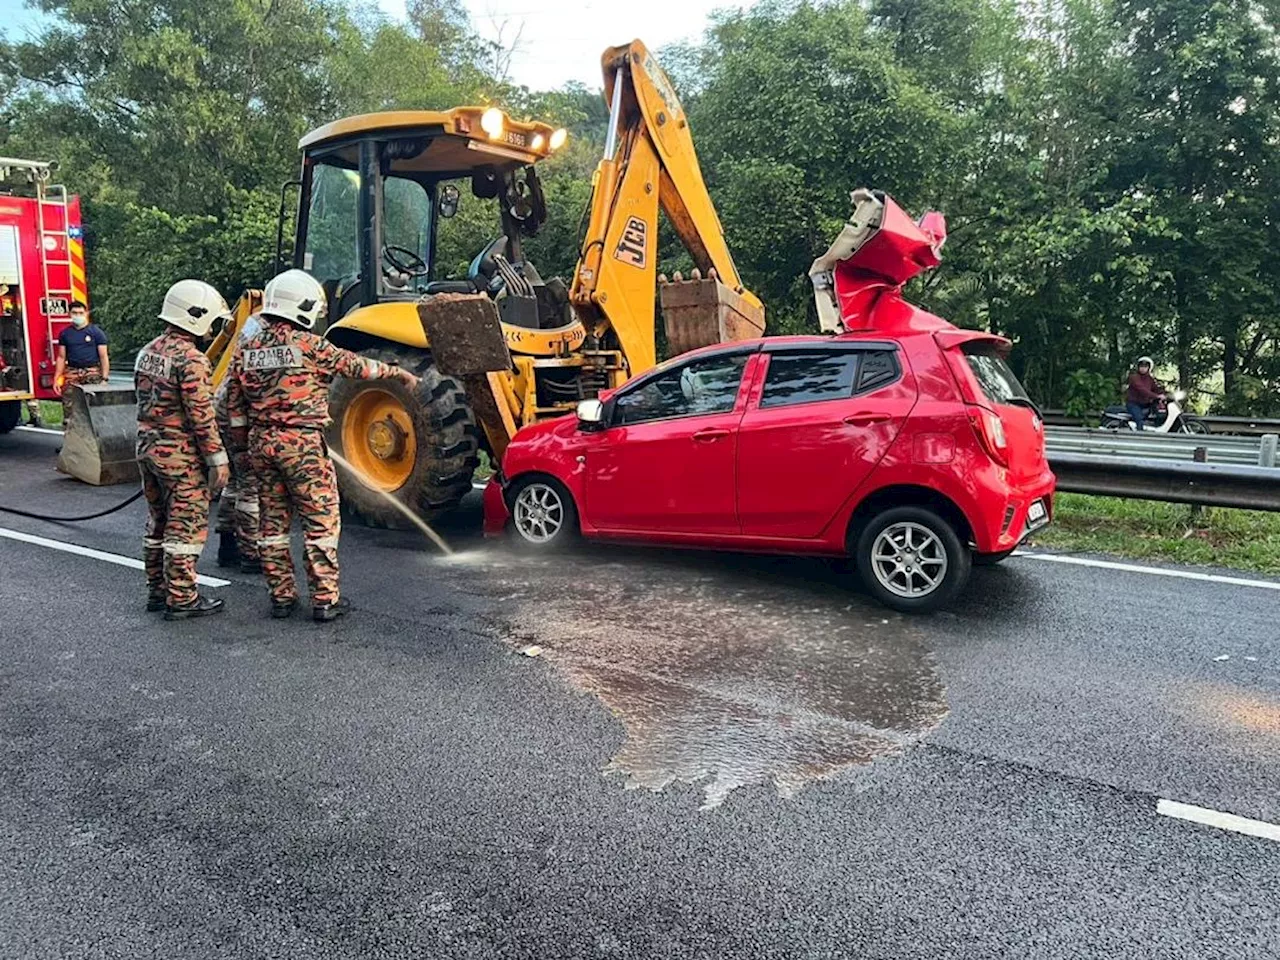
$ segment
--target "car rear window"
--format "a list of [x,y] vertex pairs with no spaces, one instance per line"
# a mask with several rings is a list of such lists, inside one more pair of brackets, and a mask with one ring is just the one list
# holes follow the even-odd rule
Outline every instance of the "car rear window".
[[1007,404],[1020,400],[1029,401],[1029,397],[1023,386],[993,345],[988,343],[970,343],[962,348],[971,371],[978,384],[989,401],[996,404]]

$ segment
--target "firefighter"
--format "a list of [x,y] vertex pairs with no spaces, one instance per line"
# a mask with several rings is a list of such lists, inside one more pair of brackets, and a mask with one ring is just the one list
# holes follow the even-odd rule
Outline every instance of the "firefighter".
[[58,334],[54,383],[55,391],[62,397],[64,430],[69,423],[71,410],[70,392],[66,388],[75,385],[88,385],[106,382],[110,374],[108,339],[106,333],[90,320],[86,304],[77,299],[70,306],[71,326],[65,328]]
[[[241,573],[261,573],[257,546],[260,509],[256,484],[247,449],[235,447],[227,409],[228,377],[215,393],[215,408],[219,430],[228,447],[230,458],[230,482],[223,492],[216,516],[216,531],[219,535],[217,562],[220,567],[238,566]],[[255,335],[261,328],[261,319],[256,314],[249,317],[238,334],[236,349],[247,339]]]
[[413,390],[419,381],[407,371],[339,348],[310,331],[326,309],[326,297],[320,284],[306,272],[294,269],[282,273],[268,283],[263,293],[262,330],[245,342],[232,362],[228,401],[233,446],[247,445],[258,484],[260,511],[259,559],[269,588],[272,617],[285,619],[293,614],[299,600],[290,551],[290,531],[293,509],[298,513],[304,533],[304,555],[314,621],[333,621],[349,611],[349,605],[340,595],[337,551],[340,529],[337,477],[322,434],[328,423],[328,387],[336,376],[358,379],[399,379]]
[[206,541],[210,496],[226,485],[229,475],[228,456],[216,426],[209,361],[198,345],[208,335],[214,321],[231,313],[221,295],[207,283],[188,279],[175,284],[167,291],[158,317],[169,327],[143,348],[136,359],[134,376],[138,402],[137,458],[150,515],[143,545],[150,611],[165,610],[165,620],[180,620],[220,613],[224,600],[201,596],[196,589],[196,563]]

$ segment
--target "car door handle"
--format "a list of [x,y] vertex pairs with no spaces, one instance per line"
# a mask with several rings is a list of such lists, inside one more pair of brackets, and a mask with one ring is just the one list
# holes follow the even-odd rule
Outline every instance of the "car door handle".
[[692,435],[692,439],[698,442],[712,442],[720,439],[729,436],[730,431],[720,428],[707,428],[697,432]]
[[890,415],[886,413],[872,412],[868,411],[848,415],[843,418],[843,422],[852,425],[861,425],[879,423],[885,422],[891,419]]

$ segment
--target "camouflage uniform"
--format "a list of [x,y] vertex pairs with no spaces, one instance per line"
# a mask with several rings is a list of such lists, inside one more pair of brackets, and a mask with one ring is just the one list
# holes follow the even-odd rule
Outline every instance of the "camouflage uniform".
[[288,322],[271,318],[260,332],[246,340],[232,364],[229,380],[228,406],[232,431],[246,430],[252,466],[257,477],[260,504],[259,557],[274,605],[294,603],[298,597],[290,553],[290,530],[293,509],[297,510],[304,531],[304,553],[312,606],[326,607],[340,600],[337,550],[340,531],[339,500],[335,471],[322,434],[328,423],[328,388],[336,376],[354,379],[411,378],[395,366],[356,355]]
[[138,400],[137,456],[150,516],[144,541],[144,556],[149,595],[154,597],[166,592],[169,608],[196,602],[196,563],[206,541],[210,498],[207,469],[229,463],[216,425],[208,359],[189,338],[170,328],[142,349],[135,364],[135,384]]
[[228,382],[224,381],[215,394],[215,406],[216,420],[220,434],[228,444],[230,459],[230,479],[222,494],[216,516],[216,533],[234,532],[240,560],[252,562],[258,560],[259,514],[260,510],[258,494],[248,450],[235,447],[227,405]]
[[61,391],[61,401],[63,409],[63,426],[65,431],[70,420],[72,408],[72,386],[99,384],[104,382],[101,374],[101,370],[98,366],[81,368],[66,366],[64,370],[64,379]]

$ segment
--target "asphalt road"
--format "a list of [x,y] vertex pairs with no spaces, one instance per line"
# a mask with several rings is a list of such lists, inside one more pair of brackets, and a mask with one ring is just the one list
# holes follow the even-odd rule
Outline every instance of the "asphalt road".
[[[552,565],[477,539],[474,505],[441,527],[460,554],[442,560],[416,535],[347,528],[342,541],[344,589],[359,611],[337,625],[269,621],[261,581],[235,573],[218,592],[231,608],[225,616],[173,625],[143,612],[139,571],[0,535],[0,958],[876,957],[1257,958],[1280,955],[1280,843],[1156,815],[1162,798],[1280,823],[1280,646],[1276,590],[1020,559],[978,573],[961,607],[930,619],[903,619],[868,603],[837,564],[594,548]],[[21,432],[0,439],[0,504],[71,513],[120,501],[129,490],[91,490],[52,474],[53,437]],[[67,526],[0,515],[0,528],[135,557],[143,512],[139,504],[105,519]]]

